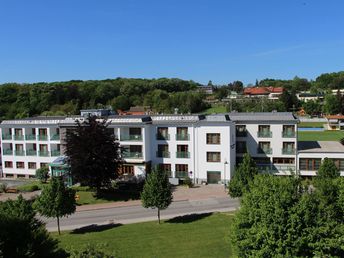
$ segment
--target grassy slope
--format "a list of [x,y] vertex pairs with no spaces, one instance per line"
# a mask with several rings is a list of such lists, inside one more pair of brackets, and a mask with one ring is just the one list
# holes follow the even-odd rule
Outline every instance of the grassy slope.
[[342,138],[344,138],[344,132],[340,131],[324,131],[322,132],[298,132],[298,140],[301,141],[338,141]]
[[159,225],[155,222],[151,222],[123,225],[109,229],[97,232],[75,234],[68,232],[64,232],[60,237],[55,233],[52,235],[61,241],[60,245],[65,248],[79,248],[89,243],[96,244],[105,244],[108,251],[115,252],[120,257],[219,257],[229,257],[232,253],[230,242],[229,231],[230,224],[233,217],[231,214],[219,213],[209,215],[196,215],[192,217],[184,217],[184,222],[180,219],[174,219],[174,223],[166,221]]
[[227,112],[226,107],[227,106],[222,106],[218,105],[220,106],[214,106],[204,111],[204,114],[210,114],[225,113]]
[[307,128],[319,127],[323,127],[323,124],[325,124],[325,122],[302,122],[300,123],[299,123],[298,127]]

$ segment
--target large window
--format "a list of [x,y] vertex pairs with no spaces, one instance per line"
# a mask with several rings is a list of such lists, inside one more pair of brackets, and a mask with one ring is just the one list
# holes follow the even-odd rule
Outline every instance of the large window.
[[270,130],[270,125],[259,125],[258,128],[258,137],[263,137],[268,138],[272,137],[272,132]]
[[344,171],[344,159],[332,159],[336,166],[340,171]]
[[13,162],[11,161],[5,161],[5,168],[13,168]]
[[236,152],[239,153],[246,153],[247,151],[246,141],[237,141],[236,144]]
[[24,162],[16,162],[16,168],[19,169],[24,169],[25,167]]
[[236,125],[236,136],[239,137],[245,137],[247,136],[246,125]]
[[221,162],[221,153],[219,152],[207,152],[207,162]]
[[220,144],[220,133],[207,133],[206,136],[206,140],[207,144]]
[[159,169],[165,172],[170,172],[171,170],[171,164],[165,164],[161,163],[160,165],[159,163]]
[[319,158],[301,158],[300,161],[300,170],[309,170],[313,171],[318,170],[321,164],[321,159]]
[[168,128],[169,127],[158,127],[157,130],[157,139],[160,140],[167,140],[169,139]]
[[28,168],[31,169],[36,169],[36,163],[34,162],[28,162]]
[[295,163],[295,159],[293,158],[273,158],[273,163],[276,164],[293,164]]
[[272,152],[272,150],[270,146],[270,142],[259,142],[258,145],[258,153],[260,153],[271,154]]

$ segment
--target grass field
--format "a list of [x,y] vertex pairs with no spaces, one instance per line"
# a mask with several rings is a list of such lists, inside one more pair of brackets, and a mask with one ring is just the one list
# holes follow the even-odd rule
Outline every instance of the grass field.
[[189,257],[187,258],[196,257],[228,257],[233,254],[230,243],[229,228],[234,215],[227,213],[219,213],[211,214],[191,215],[176,218],[163,222],[160,226],[156,222],[149,222],[124,225],[116,225],[85,229],[74,232],[64,232],[59,236],[53,232],[53,236],[59,240],[61,247],[69,249],[71,248],[78,249],[83,247],[88,244],[99,245],[104,245],[103,251],[115,252],[116,256],[129,258],[130,257]]
[[209,114],[226,113],[227,111],[226,106],[218,105],[219,106],[214,106],[204,111],[204,114]]
[[298,127],[307,128],[316,128],[323,127],[323,124],[325,124],[325,122],[302,122],[298,124]]
[[298,132],[298,140],[301,141],[338,141],[342,138],[344,138],[344,132],[340,131],[324,131],[322,132]]
[[97,204],[102,203],[112,202],[121,201],[135,200],[139,199],[139,197],[138,193],[124,193],[110,192],[102,194],[102,196],[97,198],[95,196],[95,192],[93,191],[77,191],[76,194],[80,197],[77,201],[77,205]]

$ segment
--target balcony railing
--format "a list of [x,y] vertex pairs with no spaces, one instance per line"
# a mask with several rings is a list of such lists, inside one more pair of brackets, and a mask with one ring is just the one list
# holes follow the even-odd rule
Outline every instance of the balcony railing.
[[238,131],[237,129],[236,133],[236,137],[246,137],[247,135],[247,131],[246,130],[244,131]]
[[29,135],[25,135],[25,139],[28,140],[35,140],[36,139],[36,135],[32,134],[27,134]]
[[123,158],[130,159],[141,159],[143,157],[143,153],[141,152],[123,152]]
[[3,140],[12,140],[12,135],[10,134],[3,134],[2,137]]
[[168,134],[163,135],[165,134],[158,134],[160,133],[156,134],[156,139],[159,140],[169,140],[170,139],[170,135]]
[[188,177],[188,172],[186,171],[176,171],[175,173],[175,177],[178,178],[184,178]]
[[283,131],[282,133],[282,137],[285,138],[295,138],[296,136],[296,135],[295,131]]
[[272,148],[258,148],[257,151],[258,154],[272,154]]
[[189,134],[176,134],[176,140],[181,141],[188,141],[190,137],[189,138]]
[[168,151],[157,151],[156,153],[156,157],[165,158],[170,158],[170,152]]
[[61,151],[59,150],[52,150],[51,153],[52,158],[53,157],[57,156],[61,156]]
[[257,136],[260,137],[267,138],[271,138],[272,136],[272,132],[270,131],[258,131]]
[[142,135],[121,135],[120,138],[121,141],[142,141]]
[[292,155],[295,154],[295,148],[282,148],[282,154]]
[[176,152],[176,157],[179,158],[190,158],[190,152],[184,152],[186,151],[182,152]]
[[13,155],[13,150],[9,149],[4,149],[3,151],[3,155]]
[[38,135],[37,138],[38,136],[38,140],[45,141],[49,138],[48,137],[47,135]]
[[24,136],[22,135],[14,135],[14,140],[24,140]]
[[291,171],[295,171],[296,168],[295,165],[284,165],[266,164],[257,164],[257,167],[260,172],[275,172],[275,173],[280,171],[281,172]]
[[15,150],[15,155],[18,156],[25,156],[25,154],[24,150]]
[[37,156],[37,151],[35,150],[30,149],[32,150],[26,150],[26,156]]
[[49,157],[49,151],[39,151],[39,156],[44,157]]
[[51,136],[50,139],[51,140],[60,140],[60,134],[55,134]]

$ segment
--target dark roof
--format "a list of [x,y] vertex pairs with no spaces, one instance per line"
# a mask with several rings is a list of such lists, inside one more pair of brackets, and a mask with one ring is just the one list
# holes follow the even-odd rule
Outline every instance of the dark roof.
[[236,121],[240,122],[242,121],[251,122],[249,121],[256,122],[266,121],[270,122],[275,121],[279,121],[283,122],[285,121],[298,122],[298,119],[290,112],[232,112],[228,114],[230,115],[229,116],[232,121]]

